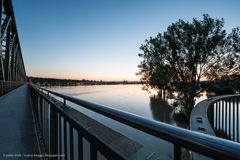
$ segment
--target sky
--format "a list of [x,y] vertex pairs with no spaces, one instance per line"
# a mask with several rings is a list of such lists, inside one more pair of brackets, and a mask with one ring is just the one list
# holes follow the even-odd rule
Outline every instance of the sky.
[[12,0],[13,4],[19,37],[26,70],[28,76],[49,77],[54,78],[104,80],[106,81],[117,80],[138,80],[141,78],[135,75],[139,71],[138,66],[141,60],[138,56],[140,52],[139,47],[151,36],[155,36],[159,33],[166,31],[166,27],[180,19],[190,21],[194,18],[201,19],[203,14],[208,14],[214,18],[224,18],[225,22],[225,28],[228,33],[235,27],[240,26],[240,0],[234,0],[161,0],[66,0]]

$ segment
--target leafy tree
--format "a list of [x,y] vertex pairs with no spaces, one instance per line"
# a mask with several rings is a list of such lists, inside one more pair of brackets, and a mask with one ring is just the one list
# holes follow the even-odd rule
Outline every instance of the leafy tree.
[[204,13],[202,21],[194,18],[191,22],[179,20],[175,23],[171,24],[163,34],[158,33],[156,37],[150,37],[150,39],[145,41],[145,44],[141,45],[140,50],[143,52],[138,55],[143,58],[143,59],[138,67],[141,68],[137,75],[141,75],[141,80],[145,85],[146,88],[153,88],[159,90],[166,90],[170,92],[178,92],[178,98],[184,107],[184,112],[188,117],[195,103],[194,99],[203,90],[200,86],[200,80],[207,79],[213,81],[227,75],[238,74],[240,73],[240,29],[235,27],[229,35],[223,28],[224,26],[224,19],[214,19]]

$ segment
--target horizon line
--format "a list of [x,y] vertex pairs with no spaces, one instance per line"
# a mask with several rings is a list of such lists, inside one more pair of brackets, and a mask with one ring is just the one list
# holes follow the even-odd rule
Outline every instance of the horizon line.
[[132,82],[141,82],[141,80],[129,80],[125,79],[121,80],[98,80],[94,79],[96,80],[92,79],[84,79],[86,78],[78,79],[64,78],[47,77],[43,77],[35,76],[25,76],[28,78],[35,78],[50,79],[62,80],[66,80],[81,81],[85,80],[88,81],[95,81],[110,82],[121,82],[125,81]]

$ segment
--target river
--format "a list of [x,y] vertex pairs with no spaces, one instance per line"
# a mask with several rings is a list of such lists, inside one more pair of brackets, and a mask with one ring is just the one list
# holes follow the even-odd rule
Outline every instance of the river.
[[[61,93],[85,100],[95,103],[100,104],[121,110],[142,116],[148,119],[162,122],[187,129],[188,125],[182,122],[176,121],[173,117],[174,109],[172,106],[173,99],[169,99],[165,102],[155,96],[154,95],[154,91],[150,94],[142,89],[142,85],[93,85],[89,86],[77,86],[57,87],[59,86],[48,87],[48,89]],[[167,142],[156,138],[139,131],[115,121],[114,122],[103,116],[88,110],[76,105],[69,103],[70,106],[88,115],[123,134],[147,146],[157,154],[159,153],[159,157],[166,159],[172,159],[172,151],[173,145]],[[206,94],[203,94],[202,96],[196,99],[196,103],[206,98]]]

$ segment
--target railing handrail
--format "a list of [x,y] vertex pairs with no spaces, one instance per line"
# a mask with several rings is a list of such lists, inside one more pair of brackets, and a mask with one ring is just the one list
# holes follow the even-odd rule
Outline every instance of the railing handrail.
[[104,105],[95,104],[90,102],[52,91],[36,86],[35,87],[41,90],[59,97],[63,98],[64,102],[67,100],[88,109],[100,114],[117,121],[130,126],[144,132],[154,136],[172,143],[175,145],[183,147],[199,153],[208,156],[212,158],[225,159],[225,158],[238,159],[240,156],[240,144],[230,141],[216,137],[211,136],[195,132],[185,129],[172,126],[168,124],[147,119],[137,115],[123,111],[104,106]]

